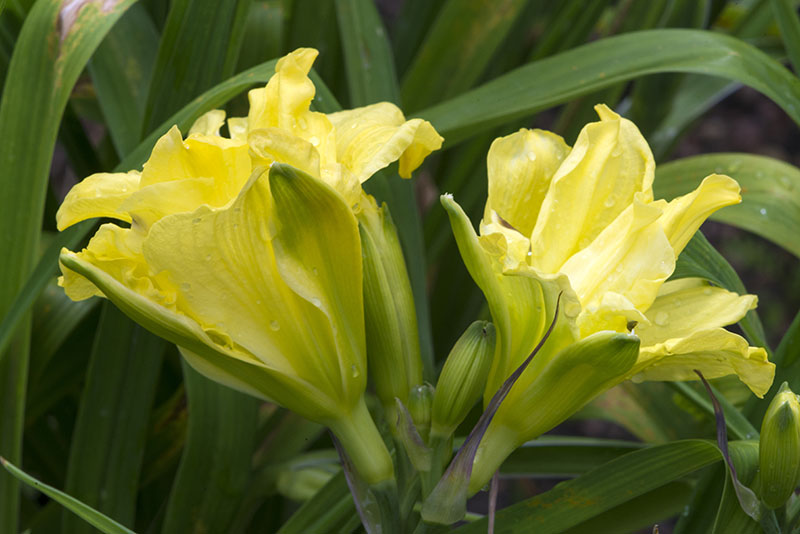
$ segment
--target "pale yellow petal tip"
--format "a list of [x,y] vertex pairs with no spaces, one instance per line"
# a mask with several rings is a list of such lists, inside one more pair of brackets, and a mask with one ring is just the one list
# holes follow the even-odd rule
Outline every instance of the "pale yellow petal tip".
[[620,116],[605,104],[601,103],[594,106],[596,112],[602,121],[606,121],[619,120]]
[[64,289],[66,295],[73,301],[80,301],[85,300],[94,296],[104,296],[100,290],[91,282],[86,278],[73,270],[69,266],[81,261],[78,254],[62,247],[59,257],[59,266],[62,274],[58,279],[58,285]]
[[319,53],[315,48],[298,48],[280,59],[277,63],[275,68],[275,72],[278,73],[286,69],[295,68],[307,75]]
[[715,187],[719,189],[718,195],[726,202],[722,207],[735,204],[741,203],[741,188],[738,182],[729,176],[715,173],[705,177],[698,188],[707,187]]
[[226,113],[224,110],[215,109],[207,112],[202,115],[194,122],[189,131],[189,136],[195,135],[216,136],[220,135],[219,131],[220,127],[225,123]]
[[399,160],[399,175],[403,178],[410,178],[413,171],[418,168],[429,154],[441,148],[444,138],[438,133],[430,122],[419,119],[412,119],[409,123],[418,123],[415,131],[413,140],[409,146],[404,151]]
[[758,370],[745,376],[740,376],[740,380],[745,383],[758,398],[763,398],[770,388],[773,382],[776,368],[775,364],[769,361],[767,353],[765,349],[760,347],[748,347],[747,359],[758,366]]

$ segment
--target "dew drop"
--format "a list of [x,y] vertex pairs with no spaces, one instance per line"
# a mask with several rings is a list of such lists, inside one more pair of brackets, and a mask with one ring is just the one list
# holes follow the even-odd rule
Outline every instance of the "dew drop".
[[315,147],[319,145],[320,141],[316,136],[312,136],[309,140],[310,143]]
[[316,307],[320,308],[322,304],[319,298],[312,298],[311,301],[312,304]]
[[318,270],[315,266],[313,269],[312,267],[312,271],[314,275],[318,275]]
[[191,284],[190,284],[186,282],[180,284],[180,289],[184,292],[188,292],[191,288]]
[[307,129],[308,125],[306,119],[301,117],[298,121],[298,126],[302,129]]
[[197,217],[198,218],[194,218],[192,221],[193,224],[199,224],[201,222],[201,218]]
[[351,375],[354,379],[359,377],[360,376],[360,372],[358,368],[355,364],[352,364],[351,367]]
[[604,203],[603,203],[606,208],[609,208],[613,206],[615,202],[614,201],[613,197],[610,197],[610,196],[605,199]]
[[759,212],[762,216],[766,216],[767,215],[767,211],[766,208],[761,208],[759,211]]
[[707,296],[711,296],[713,292],[714,291],[710,288],[705,288],[703,291],[703,295]]
[[530,161],[534,161],[536,160],[536,156],[535,152],[531,151],[527,151],[526,154],[527,159]]
[[269,325],[271,330],[276,331],[277,331],[280,329],[280,325],[278,321],[274,320],[272,321],[271,321]]
[[655,316],[654,321],[656,325],[660,326],[664,326],[668,323],[669,316],[666,312],[662,311],[659,311]]

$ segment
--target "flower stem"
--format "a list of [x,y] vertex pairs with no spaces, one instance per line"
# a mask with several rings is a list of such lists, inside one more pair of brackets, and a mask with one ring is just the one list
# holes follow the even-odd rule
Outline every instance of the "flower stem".
[[363,398],[358,402],[349,416],[328,423],[327,425],[338,439],[362,479],[371,486],[390,481],[394,484],[394,471],[391,457],[377,428],[369,413]]

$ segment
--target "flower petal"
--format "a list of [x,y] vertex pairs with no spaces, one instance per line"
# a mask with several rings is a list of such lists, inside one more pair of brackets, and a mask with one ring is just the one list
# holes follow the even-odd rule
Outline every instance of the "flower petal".
[[[168,215],[153,225],[143,245],[144,256],[154,272],[167,274],[176,288],[178,310],[196,322],[216,343],[230,351],[248,354],[280,374],[314,383],[333,404],[348,400],[342,390],[345,383],[336,360],[337,350],[329,318],[313,303],[298,297],[280,276],[273,249],[272,201],[266,176],[256,174],[235,201],[222,209],[202,206],[193,212]],[[277,402],[291,407],[291,399],[276,397]]]
[[639,358],[632,370],[631,377],[634,381],[653,380],[686,381],[698,379],[694,371],[699,370],[708,379],[735,374],[760,398],[769,390],[774,377],[775,365],[768,361],[766,351],[762,348],[749,347],[747,341],[740,336],[721,328],[712,328],[695,332],[683,338],[671,339],[655,345],[642,347]]
[[281,374],[245,352],[237,351],[216,342],[200,325],[184,314],[159,304],[142,294],[126,286],[102,268],[91,263],[79,255],[64,249],[61,255],[62,268],[88,281],[96,287],[127,315],[153,333],[177,345],[184,356],[195,369],[212,379],[244,392],[267,400],[280,399],[283,404],[288,398],[290,408],[307,417],[320,419],[329,414],[333,416],[340,415],[331,412],[336,400],[326,397],[325,393],[300,377]]
[[417,119],[406,120],[399,108],[393,104],[386,102],[326,115],[335,128],[337,159],[362,183],[379,170],[399,159],[399,175],[408,179],[414,171],[431,152],[440,148],[443,140],[428,121]]
[[[664,202],[644,204],[637,200],[617,217],[590,245],[573,256],[563,266],[560,271],[567,275],[583,306],[585,313],[592,313],[599,308],[605,294],[611,292],[621,295],[637,309],[642,311],[647,309],[656,297],[659,288],[674,270],[674,253],[658,221],[662,213],[660,206]],[[626,315],[621,309],[619,315]]]
[[641,324],[635,329],[644,346],[653,345],[671,339],[685,337],[697,331],[726,326],[737,322],[750,310],[756,307],[757,297],[753,295],[739,295],[721,288],[712,286],[699,278],[687,278],[668,282],[664,284],[653,304],[646,312],[650,324]]
[[344,388],[354,402],[361,396],[366,379],[366,358],[363,301],[361,241],[357,221],[350,208],[336,191],[320,181],[287,165],[275,163],[270,169],[269,181],[275,203],[275,225],[277,229],[274,244],[277,267],[283,280],[296,294],[326,314],[332,329]]
[[602,121],[589,124],[583,128],[572,150],[553,177],[532,234],[532,265],[543,272],[557,272],[568,258],[591,243],[633,200],[637,192],[644,203],[652,200],[652,184],[654,172],[654,160],[649,147],[636,126],[628,120],[620,117],[603,105],[595,107]]
[[488,196],[484,218],[488,219],[492,210],[525,237],[530,237],[541,206],[553,176],[570,151],[569,147],[560,136],[547,131],[522,129],[518,132],[505,137],[495,139],[490,147],[487,158],[488,178]]
[[93,174],[74,186],[68,193],[56,214],[57,227],[59,231],[87,219],[103,217],[113,218],[130,223],[132,218],[119,207],[128,197],[139,189],[140,173],[136,171],[132,171],[125,173],[101,173]]
[[216,136],[220,136],[219,129],[225,122],[226,112],[223,110],[214,109],[207,112],[202,115],[194,122],[189,131],[189,136],[195,135]]
[[705,178],[695,190],[689,194],[673,199],[665,208],[661,223],[677,257],[705,220],[714,212],[723,207],[741,202],[740,187],[736,181],[727,176],[714,174]]

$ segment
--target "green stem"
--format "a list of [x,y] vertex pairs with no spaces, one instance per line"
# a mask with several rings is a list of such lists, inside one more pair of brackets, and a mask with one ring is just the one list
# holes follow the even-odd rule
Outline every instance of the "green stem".
[[375,486],[383,482],[389,482],[396,487],[394,480],[394,471],[391,457],[362,397],[348,416],[335,421],[328,422],[327,425],[339,440],[358,473],[367,484]]
[[405,521],[400,512],[399,501],[399,497],[395,480],[381,482],[370,487],[380,512],[380,522],[383,534],[400,534],[405,532],[404,525]]

